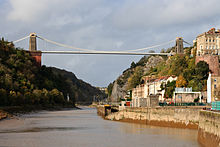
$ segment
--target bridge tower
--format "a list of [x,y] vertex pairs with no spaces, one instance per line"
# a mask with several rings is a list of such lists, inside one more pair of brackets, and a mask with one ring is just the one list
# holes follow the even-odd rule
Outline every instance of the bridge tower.
[[177,37],[176,40],[175,53],[178,54],[183,54],[184,53],[183,44],[183,38],[181,37]]
[[36,33],[32,33],[30,34],[29,45],[29,51],[37,51],[36,37]]
[[36,37],[37,37],[36,33],[32,33],[30,34],[29,45],[29,52],[30,56],[32,56],[35,60],[38,65],[41,66],[41,55],[42,55],[41,51],[37,51],[37,41]]

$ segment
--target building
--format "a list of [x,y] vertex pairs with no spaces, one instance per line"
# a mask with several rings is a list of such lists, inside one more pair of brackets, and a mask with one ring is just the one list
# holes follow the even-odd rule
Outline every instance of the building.
[[[153,77],[149,76],[146,76],[142,78],[142,84],[137,86],[137,87],[132,89],[132,106],[135,107],[141,107],[152,106],[151,102],[152,103],[156,101],[164,102],[164,96],[165,90],[162,90],[161,88],[161,84],[166,84],[168,81],[171,82],[177,79],[177,77],[175,76],[165,76],[158,78]],[[156,96],[158,100],[155,100]]]
[[190,88],[184,88],[186,87],[180,88],[179,87],[175,88],[175,89],[173,97],[175,103],[193,103],[195,99],[199,98],[198,99],[198,102],[202,102],[202,92],[194,92],[192,91],[192,87]]
[[140,84],[142,85],[139,85],[135,88],[132,89],[132,107],[146,107],[146,106],[145,104],[147,100],[146,99],[146,92],[147,88],[145,84]]
[[199,56],[208,54],[215,55],[219,55],[220,53],[220,32],[219,28],[217,31],[215,28],[210,29],[208,32],[206,32],[201,34],[197,36],[196,40],[197,46],[197,56]]
[[220,76],[218,75],[212,75],[210,72],[207,82],[207,102],[210,103],[216,101],[220,101]]

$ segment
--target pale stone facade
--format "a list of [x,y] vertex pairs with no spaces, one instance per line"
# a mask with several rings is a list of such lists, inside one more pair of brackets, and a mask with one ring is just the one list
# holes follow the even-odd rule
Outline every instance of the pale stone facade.
[[219,55],[220,53],[220,32],[219,28],[217,31],[215,28],[210,29],[208,32],[206,32],[201,34],[197,36],[196,40],[197,44],[197,56],[209,54],[215,55]]
[[146,104],[142,105],[142,103],[146,103],[146,102],[150,101],[150,96],[157,95],[158,95],[160,103],[164,101],[164,95],[165,91],[161,89],[161,85],[162,83],[166,84],[168,81],[171,82],[177,79],[177,77],[175,76],[166,76],[158,78],[148,77],[150,76],[146,76],[142,78],[143,82],[142,83],[144,84],[139,85],[135,88],[132,89],[132,106],[135,107],[142,107]]
[[220,76],[216,75],[209,74],[209,76],[207,82],[207,95],[208,99],[207,102],[210,103],[214,101],[220,101]]

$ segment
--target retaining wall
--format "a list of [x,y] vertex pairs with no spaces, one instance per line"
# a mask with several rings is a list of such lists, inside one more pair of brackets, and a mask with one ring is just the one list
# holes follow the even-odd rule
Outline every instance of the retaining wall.
[[219,112],[207,111],[200,111],[199,129],[198,134],[198,141],[204,146],[220,146],[220,114]]
[[113,120],[132,122],[136,122],[145,123],[151,125],[164,126],[169,127],[188,128],[198,129],[199,119],[199,112],[202,108],[194,108],[174,107],[159,107],[157,108],[126,108],[126,109],[106,116],[106,119]]

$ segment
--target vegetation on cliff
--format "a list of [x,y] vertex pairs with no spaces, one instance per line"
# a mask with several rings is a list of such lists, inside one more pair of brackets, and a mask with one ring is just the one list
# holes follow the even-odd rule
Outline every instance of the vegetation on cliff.
[[[110,93],[114,97],[121,97],[125,94],[128,89],[131,89],[142,83],[141,82],[141,78],[144,76],[150,76],[153,78],[157,78],[157,77],[174,75],[178,77],[177,80],[162,86],[162,89],[165,89],[166,93],[164,94],[168,97],[172,97],[173,92],[176,87],[192,87],[194,91],[199,91],[206,90],[206,82],[208,77],[209,67],[207,63],[203,61],[198,62],[200,63],[195,64],[195,60],[196,56],[194,50],[193,57],[191,54],[192,46],[184,49],[186,54],[177,54],[168,58],[159,56],[145,56],[136,63],[132,62],[130,68],[124,71],[122,75],[114,82],[114,86],[109,86],[109,92],[115,92],[114,94]],[[168,49],[167,52],[169,52],[173,49]]]
[[193,48],[185,48],[185,54],[177,54],[164,61],[160,63],[149,71],[146,75],[153,75],[156,77],[174,75],[178,77],[176,83],[176,87],[192,87],[194,91],[199,91],[206,90],[206,82],[208,77],[209,67],[207,63],[203,61],[201,61],[196,64],[195,65],[195,61],[196,55],[191,56],[191,49]]
[[[1,38],[0,43],[0,106],[13,106],[36,105],[48,106],[59,105],[61,106],[66,105],[70,105],[74,106],[76,100],[78,100],[87,101],[89,97],[93,96],[89,94],[100,94],[101,92],[97,89],[86,83],[82,81],[77,79],[72,73],[49,67],[43,66],[42,67],[38,66],[34,59],[29,55],[29,53],[21,49],[15,48],[13,44],[8,42]],[[67,94],[70,98],[70,101],[67,101]]]

